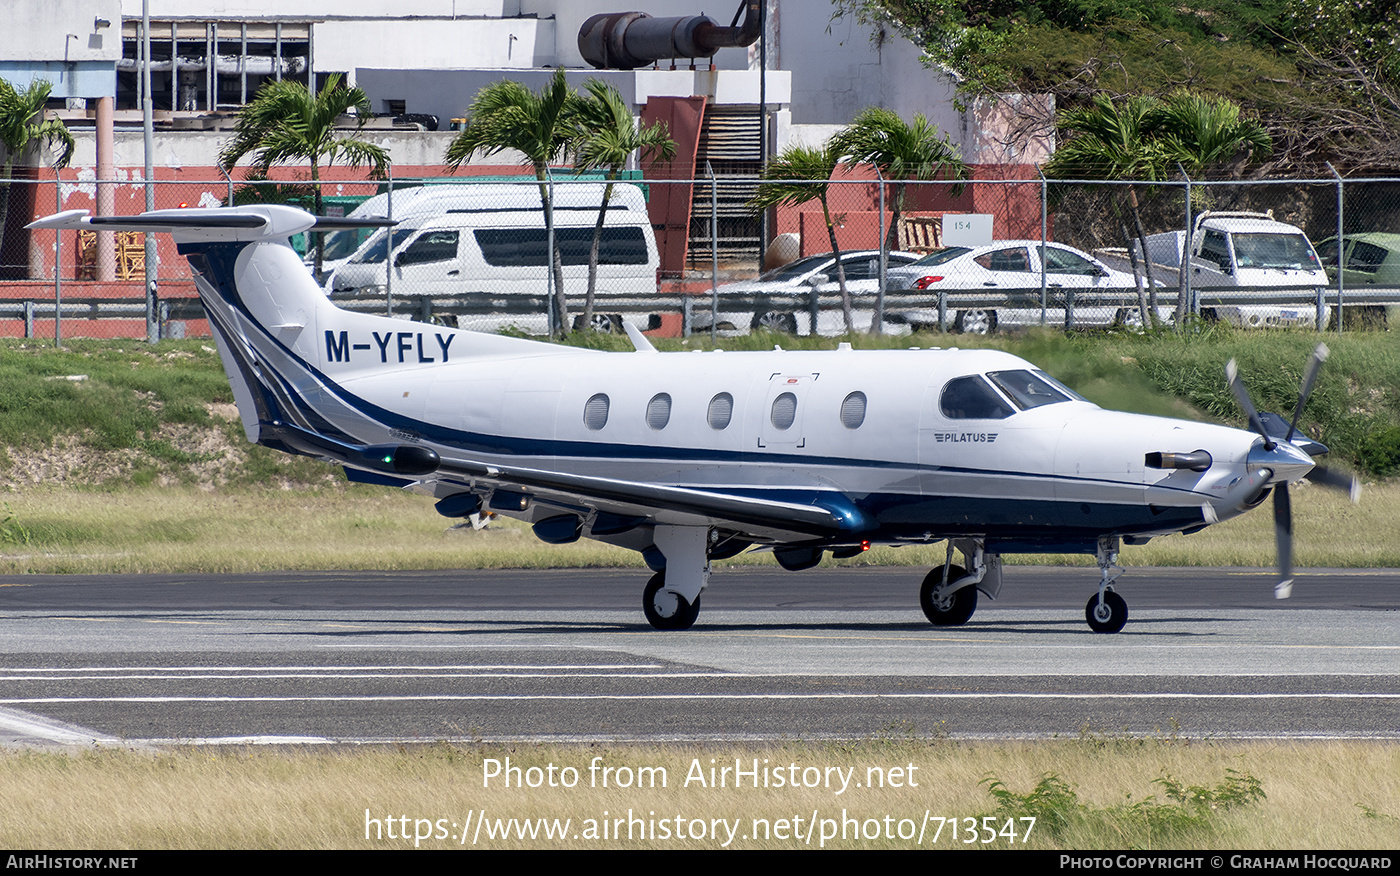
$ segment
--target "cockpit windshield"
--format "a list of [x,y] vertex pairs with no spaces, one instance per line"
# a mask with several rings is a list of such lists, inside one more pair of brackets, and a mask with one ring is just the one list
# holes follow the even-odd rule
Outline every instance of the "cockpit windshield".
[[1043,372],[1027,370],[988,372],[988,378],[1009,397],[1018,408],[1025,410],[1053,403],[1084,399]]

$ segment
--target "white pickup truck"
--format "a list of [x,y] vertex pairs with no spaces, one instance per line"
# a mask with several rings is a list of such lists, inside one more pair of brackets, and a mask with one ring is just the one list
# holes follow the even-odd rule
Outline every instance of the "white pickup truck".
[[[1299,227],[1274,220],[1271,213],[1205,211],[1196,217],[1190,243],[1191,288],[1198,291],[1203,317],[1226,320],[1240,327],[1291,326],[1326,327],[1328,311],[1318,306],[1318,289],[1328,286],[1328,278],[1309,239]],[[1148,255],[1154,264],[1179,270],[1184,231],[1151,234],[1146,238]]]

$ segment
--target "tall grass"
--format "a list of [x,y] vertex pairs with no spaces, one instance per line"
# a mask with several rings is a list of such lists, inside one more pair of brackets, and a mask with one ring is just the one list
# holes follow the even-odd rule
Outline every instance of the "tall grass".
[[[0,812],[10,848],[118,849],[231,848],[719,848],[709,833],[714,818],[740,822],[732,848],[914,848],[914,827],[928,819],[923,848],[962,849],[1012,846],[1005,820],[1016,817],[1014,846],[1038,849],[1393,849],[1400,818],[1400,749],[1386,743],[1189,742],[1175,737],[1125,738],[1087,733],[1082,739],[1026,743],[980,743],[897,734],[868,740],[743,746],[722,744],[627,745],[446,744],[394,748],[310,749],[186,749],[157,753],[99,750],[73,754],[0,752]],[[710,787],[685,778],[737,761],[746,766],[850,771],[854,783],[839,795],[833,787]],[[460,827],[484,813],[490,819],[571,819],[564,839],[488,839]],[[522,770],[572,767],[580,777],[575,787],[506,787],[502,778],[486,781],[486,760]],[[588,770],[596,757],[602,766],[665,768],[666,786],[595,787]],[[644,820],[695,821],[704,839],[624,835],[629,814]],[[814,815],[821,822],[809,841],[792,819]],[[622,819],[624,837],[602,839],[601,822]],[[422,827],[435,834],[441,818],[450,836],[413,839]],[[822,839],[822,830],[838,830],[844,822],[847,836]],[[790,830],[780,837],[770,827],[784,818]],[[1027,842],[1024,818],[1037,818]],[[385,827],[388,818],[396,819],[393,839]],[[994,824],[999,833],[989,838],[983,824]],[[899,777],[879,788],[879,775]],[[591,818],[597,839],[586,836]]]

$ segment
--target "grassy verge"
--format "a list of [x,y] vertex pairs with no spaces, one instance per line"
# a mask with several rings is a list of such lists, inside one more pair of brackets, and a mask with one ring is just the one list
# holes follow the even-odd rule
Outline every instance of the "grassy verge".
[[[29,490],[9,495],[0,506],[0,573],[207,572],[336,569],[568,568],[642,565],[639,554],[586,540],[568,546],[539,543],[525,525],[501,520],[482,531],[454,527],[454,522],[436,514],[429,499],[382,488],[344,486],[304,490],[203,490],[187,487],[134,489],[122,491]],[[1371,489],[1358,507],[1330,492],[1299,489],[1294,504],[1298,565],[1321,567],[1400,566],[1400,548],[1393,535],[1400,530],[1400,485],[1388,484]],[[1124,565],[1269,566],[1275,562],[1272,517],[1265,508],[1192,535],[1159,538],[1144,546],[1125,548],[1119,559]],[[876,549],[851,560],[824,560],[827,565],[936,565],[944,560],[940,545]],[[1008,563],[1091,564],[1092,557],[1065,555],[1008,556]],[[723,564],[772,564],[771,553],[744,554]]]
[[[27,752],[0,754],[0,797],[8,844],[15,848],[118,849],[203,848],[719,848],[734,833],[729,848],[911,848],[927,848],[1144,849],[1391,849],[1400,823],[1400,748],[1378,743],[1188,743],[1172,737],[1134,739],[1088,733],[1079,739],[1038,743],[969,743],[898,736],[856,742],[766,745],[438,745],[392,749],[280,750],[262,749],[180,750],[156,754],[110,750],[71,755]],[[769,787],[734,786],[735,761],[769,779]],[[712,786],[710,767],[731,767],[725,788]],[[774,786],[776,774],[811,787]],[[525,823],[541,831],[536,839],[518,836]],[[520,771],[506,788],[506,763]],[[564,838],[545,839],[544,830],[557,830]],[[841,774],[852,780],[841,794]]]
[[[0,572],[215,571],[334,568],[367,569],[640,565],[636,555],[595,544],[541,546],[520,526],[506,524],[480,533],[453,529],[422,499],[385,489],[348,486],[334,468],[246,444],[216,352],[202,341],[166,342],[153,347],[128,341],[80,341],[62,350],[32,343],[0,342]],[[1220,328],[1196,335],[1040,334],[986,339],[930,335],[900,338],[852,338],[857,347],[991,345],[1024,355],[1103,406],[1182,417],[1214,418],[1241,425],[1222,375],[1225,360],[1236,356],[1261,408],[1291,412],[1303,366],[1319,335],[1303,332],[1233,332]],[[1388,566],[1400,564],[1392,533],[1400,531],[1400,489],[1376,476],[1400,466],[1400,339],[1385,332],[1326,337],[1334,351],[1302,423],[1315,438],[1333,444],[1335,457],[1372,472],[1362,506],[1354,508],[1330,494],[1300,488],[1294,501],[1300,566]],[[1189,537],[1175,536],[1123,551],[1124,563],[1143,565],[1270,565],[1275,560],[1270,516],[1265,509]],[[848,563],[926,565],[940,560],[937,548],[877,549]],[[831,347],[837,339],[788,338],[762,334],[721,341],[728,349]],[[626,339],[587,335],[578,344],[627,350]],[[671,349],[704,347],[704,338],[659,342]],[[1027,562],[1083,562],[1084,557],[1017,557]],[[772,562],[767,554],[731,562]]]

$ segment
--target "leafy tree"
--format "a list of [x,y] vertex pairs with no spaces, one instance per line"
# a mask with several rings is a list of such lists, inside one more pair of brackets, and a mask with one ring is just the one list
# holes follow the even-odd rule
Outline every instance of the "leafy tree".
[[[369,100],[360,89],[342,86],[340,75],[331,75],[313,98],[305,85],[291,80],[270,81],[262,86],[251,101],[239,111],[233,139],[220,152],[220,164],[226,170],[231,170],[239,160],[249,153],[254,153],[254,165],[264,176],[273,165],[305,161],[310,163],[310,180],[314,193],[314,212],[320,216],[323,211],[319,171],[322,162],[328,165],[341,158],[351,166],[372,165],[371,175],[376,178],[384,176],[390,161],[387,150],[355,137],[338,136],[337,121],[351,110],[355,111],[357,132],[370,115]],[[316,275],[321,273],[324,249],[322,235],[317,234]]]
[[58,145],[59,152],[54,162],[54,168],[65,168],[71,160],[75,146],[75,140],[59,118],[44,118],[44,109],[51,90],[51,83],[37,79],[21,92],[4,79],[0,79],[0,145],[4,151],[3,176],[0,176],[0,253],[3,253],[3,234],[8,212],[10,189],[15,163],[32,144],[42,141],[51,146]]
[[849,334],[854,331],[852,306],[835,232],[835,224],[828,202],[829,179],[844,154],[835,139],[820,147],[791,146],[770,160],[762,175],[763,180],[748,205],[756,212],[782,205],[796,206],[814,200],[820,201],[834,259],[846,330]]
[[[577,133],[575,122],[581,99],[566,83],[564,71],[561,67],[539,94],[512,80],[503,80],[483,88],[471,102],[468,124],[453,140],[446,153],[446,163],[452,171],[476,155],[492,155],[509,150],[519,152],[536,173],[548,236],[553,232],[553,208],[547,174],[550,163],[564,160],[573,146]],[[567,334],[570,329],[563,280],[562,258],[556,246],[553,257],[555,315],[561,333]]]
[[577,123],[575,162],[578,168],[605,168],[608,181],[605,187],[589,255],[588,280],[583,325],[592,326],[597,269],[602,234],[608,205],[613,192],[613,183],[631,155],[639,152],[648,157],[671,160],[677,150],[665,123],[659,122],[647,127],[639,127],[626,103],[616,88],[600,80],[590,79],[583,85],[589,96],[580,102],[576,118]]
[[1391,170],[1400,165],[1400,44],[1394,39],[1396,0],[1204,0],[832,0],[836,16],[849,15],[882,31],[896,29],[925,50],[928,65],[945,71],[957,82],[961,101],[1012,91],[1052,94],[1061,109],[1089,106],[1096,94],[1107,93],[1117,99],[1137,95],[1167,96],[1182,90],[1232,99],[1259,119],[1276,144],[1269,167],[1287,166],[1293,172],[1329,159],[1340,168]]

